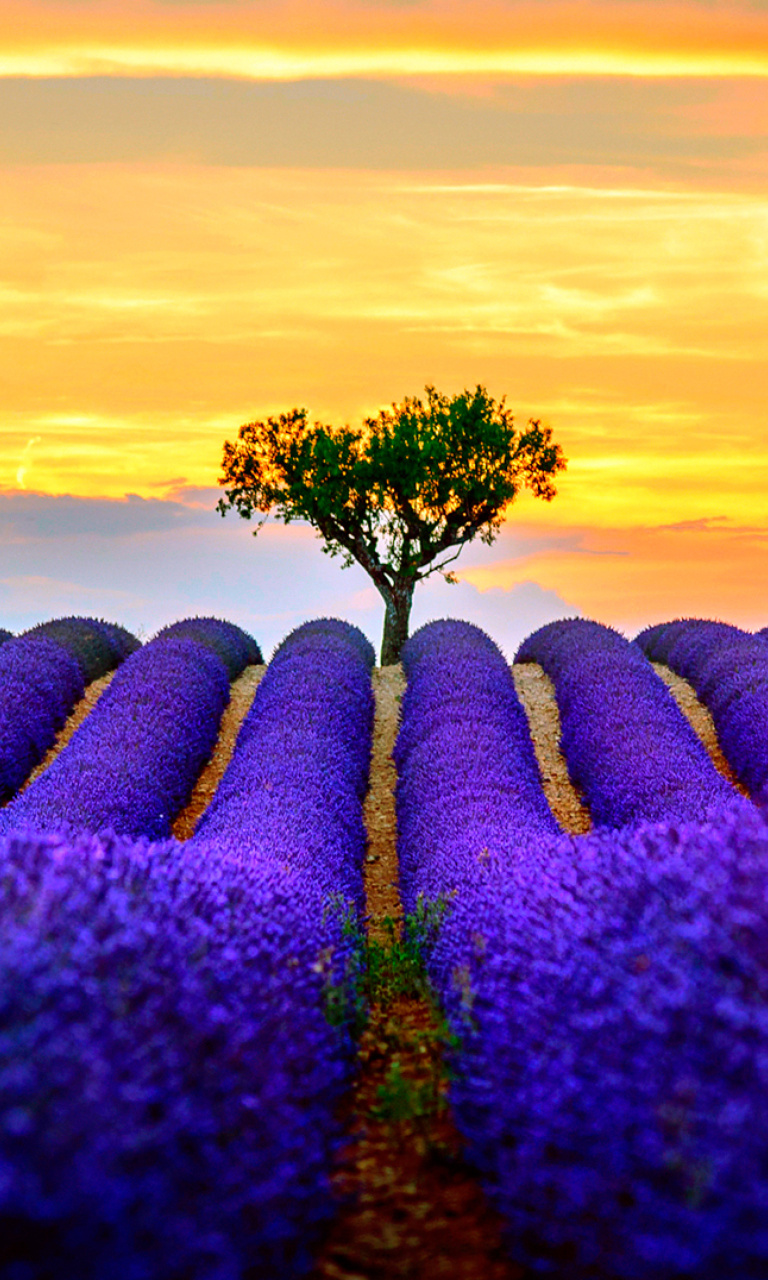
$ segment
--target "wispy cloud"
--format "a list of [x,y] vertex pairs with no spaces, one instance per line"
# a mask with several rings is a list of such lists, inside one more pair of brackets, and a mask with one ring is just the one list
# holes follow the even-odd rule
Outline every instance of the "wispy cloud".
[[26,489],[26,478],[31,462],[31,455],[33,447],[40,442],[41,437],[37,436],[33,436],[27,440],[21,454],[19,464],[16,471],[16,483],[20,489]]

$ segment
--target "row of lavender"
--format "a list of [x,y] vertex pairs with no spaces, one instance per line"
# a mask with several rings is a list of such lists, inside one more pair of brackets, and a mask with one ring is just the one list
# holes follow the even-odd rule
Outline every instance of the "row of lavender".
[[647,628],[636,637],[635,643],[650,660],[664,663],[692,684],[698,696],[711,712],[721,747],[736,776],[753,797],[768,796],[768,628],[753,635],[725,623],[691,619],[685,619]]
[[535,632],[519,648],[515,661],[539,663],[553,682],[561,721],[561,746],[572,780],[584,793],[595,825],[620,826],[659,818],[703,818],[710,809],[732,798],[733,790],[716,770],[703,744],[678,707],[672,695],[642,653],[615,630],[592,621],[574,619],[549,624]]
[[0,834],[26,826],[49,832],[65,826],[82,831],[104,830],[159,839],[169,836],[174,818],[187,801],[201,769],[210,756],[218,734],[221,715],[229,697],[229,683],[248,663],[261,660],[257,645],[236,627],[211,619],[191,619],[166,628],[123,663],[91,712],[45,772],[0,812]]
[[758,812],[719,777],[651,666],[618,634],[588,623],[572,622],[544,628],[526,642],[517,658],[543,663],[555,682],[563,718],[564,750],[602,828],[583,838],[560,835],[543,801],[537,763],[507,665],[488,638],[464,623],[433,624],[414,636],[403,653],[408,682],[397,749],[402,889],[410,910],[422,895],[451,902],[429,960],[432,981],[461,1043],[452,1100],[470,1152],[507,1223],[512,1256],[535,1273],[634,1280],[765,1276],[768,1266],[768,1178],[763,1157],[768,1105],[768,831]]
[[14,638],[7,632],[0,633],[0,804],[12,797],[52,745],[58,732],[88,683],[106,674],[139,647],[139,641],[123,628],[92,618],[70,617],[43,623]]
[[[0,993],[0,1220],[2,1277],[143,1280],[178,1277],[212,1280],[303,1274],[321,1224],[332,1212],[328,1173],[339,1134],[336,1110],[354,1058],[342,1000],[335,999],[351,957],[342,919],[361,907],[364,831],[360,809],[370,755],[373,651],[360,633],[342,623],[322,622],[299,629],[280,647],[260,685],[219,791],[193,838],[184,845],[124,837],[167,833],[226,697],[226,681],[256,652],[246,636],[225,624],[199,623],[151,642],[127,660],[91,715],[47,772],[3,812],[5,837],[0,844]],[[103,786],[95,762],[121,765]],[[121,772],[137,780],[121,790]]]

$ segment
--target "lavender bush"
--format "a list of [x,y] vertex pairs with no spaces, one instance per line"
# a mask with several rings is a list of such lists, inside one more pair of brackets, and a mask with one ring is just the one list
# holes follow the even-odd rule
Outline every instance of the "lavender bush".
[[0,646],[0,802],[5,802],[13,796],[52,744],[76,702],[84,693],[84,679],[79,664],[65,649],[48,638],[21,636],[12,638]]
[[308,872],[325,893],[340,895],[362,908],[362,868],[366,839],[361,804],[366,790],[370,760],[373,705],[370,675],[375,653],[359,629],[329,618],[299,626],[278,648],[256,692],[252,706],[240,730],[234,754],[211,803],[199,821],[193,839],[244,852],[250,857],[272,857],[296,870]]
[[214,846],[135,843],[113,835],[67,838],[19,834],[0,840],[0,1220],[1,1280],[216,1280],[279,1280],[304,1274],[310,1264],[309,1248],[333,1209],[327,1174],[339,1134],[336,1110],[350,1072],[350,1038],[324,1016],[324,977],[330,936],[306,872],[297,875],[273,861],[224,854]]
[[84,691],[85,684],[105,674],[123,660],[140,643],[124,629],[91,618],[71,617],[44,622],[2,645],[3,655],[0,661],[0,804],[11,798],[55,741],[56,735]]
[[531,845],[514,869],[494,863],[457,900],[440,933],[430,961],[431,976],[462,1043],[452,1101],[471,1157],[484,1175],[491,1198],[508,1223],[511,1255],[534,1273],[594,1280],[757,1280],[768,1273],[768,1171],[765,1160],[768,1101],[768,830],[757,812],[728,807],[706,823],[648,825]]
[[[451,1095],[455,1117],[494,1203],[507,1222],[510,1254],[532,1274],[566,1275],[574,1280],[755,1280],[768,1273],[768,1174],[764,1154],[768,1101],[768,830],[754,806],[729,801],[703,822],[644,824],[578,837],[557,836],[552,820],[542,819],[534,785],[510,805],[508,778],[532,777],[530,749],[508,695],[505,708],[503,661],[489,640],[464,624],[446,623],[423,628],[403,654],[408,680],[397,752],[402,765],[398,810],[406,899],[450,898],[428,957],[430,976],[459,1043]],[[491,751],[476,750],[476,725],[491,722],[501,730]],[[551,669],[568,669],[567,646]],[[450,812],[442,810],[435,793],[450,796]],[[616,645],[599,630],[596,648]]]
[[402,719],[394,753],[397,766],[398,846],[402,897],[406,912],[414,911],[420,894],[431,900],[459,891],[490,856],[512,867],[521,848],[560,832],[544,795],[526,716],[518,698],[509,668],[497,647],[478,627],[460,621],[430,622],[415,633],[404,646],[402,658],[408,681],[402,705]]
[[728,624],[692,619],[683,619],[641,632],[634,642],[651,660],[663,662],[693,685],[695,691],[711,712],[722,751],[738,778],[754,797],[768,790],[768,646],[760,633],[753,635]]
[[223,662],[207,647],[195,640],[160,636],[128,657],[94,708],[50,767],[0,814],[0,833],[26,826],[39,831],[54,831],[65,825],[80,831],[112,830],[157,839],[169,836],[172,822],[189,797],[197,777],[215,745],[222,711],[229,697],[229,677]]
[[157,633],[157,637],[190,638],[214,652],[226,666],[231,680],[237,678],[246,665],[262,664],[263,658],[259,646],[251,636],[229,623],[212,617],[195,617],[170,624]]
[[703,818],[714,808],[729,802],[739,804],[738,792],[716,771],[703,745],[642,652],[613,630],[582,618],[546,624],[520,645],[515,661],[539,663],[554,682],[562,728],[561,745],[574,783],[582,789],[595,824],[615,827],[647,820]]
[[24,634],[30,637],[40,636],[54,641],[72,655],[81,667],[84,679],[88,683],[105,675],[139,647],[141,642],[123,627],[93,618],[72,616],[52,620],[36,625]]
[[[305,1274],[322,1225],[334,1211],[328,1176],[339,1135],[338,1102],[352,1071],[353,1056],[343,980],[355,957],[343,918],[361,903],[364,836],[361,812],[371,746],[373,652],[355,628],[327,619],[293,633],[279,649],[258,691],[219,791],[191,842],[149,845],[112,836],[34,837],[22,832],[0,841],[0,871],[5,889],[0,907],[0,1043],[0,1226],[4,1240],[1,1280],[103,1280],[280,1280]],[[187,650],[194,641],[167,637],[150,643],[143,652]],[[197,645],[198,666],[219,661]]]

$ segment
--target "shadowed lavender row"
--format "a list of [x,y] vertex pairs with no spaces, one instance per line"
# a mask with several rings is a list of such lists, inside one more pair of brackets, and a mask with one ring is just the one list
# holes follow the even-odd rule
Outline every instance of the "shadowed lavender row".
[[[0,814],[0,834],[25,826],[40,831],[55,831],[66,825],[80,831],[110,830],[157,839],[169,836],[172,822],[185,803],[216,742],[221,715],[229,696],[229,675],[221,658],[198,640],[162,634],[127,658],[98,702],[48,769]],[[225,625],[237,636],[239,629],[211,619],[209,624],[214,635]],[[249,648],[243,636],[243,653]]]
[[123,627],[99,619],[77,616],[67,616],[38,624],[23,634],[30,637],[44,637],[57,643],[75,658],[82,670],[84,679],[88,683],[101,677],[118,665],[140,646],[140,641]]
[[139,646],[139,641],[121,628],[96,619],[69,617],[42,624],[17,637],[12,637],[0,646],[0,804],[12,797],[52,745],[75,704],[83,695],[85,684],[106,674]]
[[[352,1041],[345,1025],[343,977],[351,946],[342,931],[339,897],[361,901],[364,840],[361,812],[371,746],[373,652],[356,629],[325,620],[294,632],[280,648],[262,682],[219,792],[191,842],[150,846],[113,837],[39,840],[20,833],[0,845],[6,894],[0,909],[0,966],[6,965],[8,999],[0,1020],[0,1228],[12,1251],[2,1280],[47,1280],[53,1271],[62,1280],[243,1280],[250,1276],[274,1280],[305,1274],[322,1225],[334,1212],[328,1173],[340,1135],[337,1106],[353,1065]],[[154,645],[189,645],[191,641],[165,639]]]
[[193,617],[172,623],[160,630],[155,638],[170,637],[177,639],[190,639],[215,653],[227,669],[230,681],[236,679],[247,665],[262,664],[263,658],[260,648],[254,639],[241,629],[228,622],[210,617]]
[[393,755],[397,766],[398,843],[401,889],[405,910],[412,913],[421,894],[430,899],[452,893],[468,882],[477,867],[490,857],[514,865],[520,847],[560,833],[544,795],[527,719],[517,695],[509,667],[495,644],[477,627],[461,621],[441,621],[420,628],[404,647],[402,659],[408,682],[403,699],[401,725]]
[[691,683],[697,694],[711,712],[722,751],[739,780],[754,797],[768,789],[768,645],[764,633],[753,635],[728,624],[694,619],[684,619],[648,628],[637,636],[635,642],[651,661],[662,662]]
[[539,663],[554,683],[561,722],[561,746],[573,781],[583,792],[595,824],[614,828],[647,820],[703,818],[711,808],[729,802],[739,803],[738,793],[716,770],[699,738],[677,706],[671,694],[642,653],[615,630],[587,620],[574,619],[546,624],[522,643],[515,661]]
[[[534,1274],[566,1275],[578,1280],[756,1280],[768,1270],[768,1175],[763,1157],[768,1105],[768,829],[752,805],[712,810],[708,824],[648,824],[580,837],[557,836],[539,817],[538,804],[509,806],[500,784],[485,792],[489,758],[473,752],[474,729],[497,699],[494,681],[471,675],[464,704],[454,689],[470,654],[457,624],[440,624],[420,631],[403,657],[409,679],[399,743],[405,776],[398,792],[398,822],[403,826],[405,894],[455,892],[429,957],[430,976],[460,1042],[451,1097],[457,1122],[494,1203],[509,1224],[509,1251]],[[436,789],[452,796],[451,815],[437,839],[428,838]],[[500,673],[500,656],[477,639],[475,664]],[[528,747],[513,729],[520,775],[530,774]],[[425,750],[424,767],[408,772],[419,749]],[[431,743],[436,771],[425,766]]]

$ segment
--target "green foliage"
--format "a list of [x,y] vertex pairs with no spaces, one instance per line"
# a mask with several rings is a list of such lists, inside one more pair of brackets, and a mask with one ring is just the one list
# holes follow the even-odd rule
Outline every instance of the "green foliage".
[[308,521],[321,535],[326,553],[342,556],[346,566],[356,561],[365,569],[386,602],[390,640],[385,645],[386,660],[396,660],[405,637],[414,585],[435,571],[454,581],[447,566],[459,556],[462,547],[477,536],[490,544],[498,533],[507,508],[522,486],[548,501],[556,494],[553,477],[567,465],[559,445],[552,442],[551,429],[532,418],[524,431],[517,431],[504,399],[497,403],[482,385],[449,398],[428,384],[425,400],[407,397],[357,428],[310,424],[306,410],[297,408],[281,415],[241,426],[236,442],[225,442],[221,483],[226,491],[217,508],[223,515],[232,508],[244,518],[260,517],[257,532],[271,510],[286,523],[299,519]]
[[387,916],[383,923],[388,935],[387,944],[374,939],[366,940],[367,982],[367,994],[370,1002],[386,1007],[397,997],[409,997],[419,999],[431,999],[431,991],[426,966],[429,950],[434,945],[440,925],[450,905],[449,900],[443,896],[433,901],[426,901],[419,895],[416,911],[405,918],[402,935],[397,937],[395,922]]
[[417,1081],[403,1075],[399,1060],[395,1059],[391,1067],[385,1084],[380,1086],[377,1091],[378,1103],[371,1108],[371,1118],[397,1123],[410,1120],[424,1119],[444,1109],[445,1102],[440,1089],[439,1081],[432,1076],[425,1080]]
[[357,1035],[366,1026],[371,1006],[386,1008],[398,997],[426,999],[434,1004],[426,966],[429,949],[434,945],[440,925],[450,905],[450,899],[442,896],[433,901],[426,901],[420,896],[414,913],[406,917],[401,936],[397,936],[396,923],[389,917],[385,918],[384,925],[388,935],[387,943],[368,938],[351,905],[338,895],[329,900],[327,910],[335,913],[340,920],[343,937],[349,943],[342,981],[334,980],[331,957],[324,955],[318,961],[318,971],[323,971],[326,1015],[335,1026],[348,1022]]

